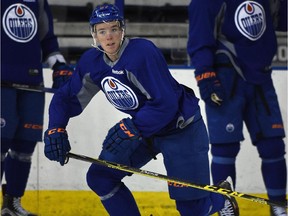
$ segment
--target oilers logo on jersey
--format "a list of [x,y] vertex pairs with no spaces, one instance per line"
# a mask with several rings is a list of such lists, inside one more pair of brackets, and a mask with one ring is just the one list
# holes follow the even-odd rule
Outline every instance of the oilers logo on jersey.
[[234,132],[235,128],[234,124],[230,123],[229,122],[226,126],[226,131],[230,133],[233,132]]
[[24,43],[28,42],[33,39],[33,38],[37,32],[37,21],[35,15],[26,5],[20,4],[13,4],[4,12],[2,22],[3,28],[6,34],[13,40],[17,42]]
[[139,104],[138,100],[135,94],[130,87],[129,87],[113,77],[106,77],[102,80],[101,84],[103,91],[104,91],[107,98],[112,105],[118,109],[123,110],[132,110],[137,108]]
[[260,38],[264,32],[266,28],[265,12],[263,8],[259,3],[252,1],[244,1],[237,9],[234,18],[237,29],[241,32],[242,35],[251,40],[254,41]]

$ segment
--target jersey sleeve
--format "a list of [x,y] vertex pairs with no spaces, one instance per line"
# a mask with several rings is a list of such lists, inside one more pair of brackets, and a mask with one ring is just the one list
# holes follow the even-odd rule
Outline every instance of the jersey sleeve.
[[80,58],[78,65],[75,70],[72,76],[64,86],[59,89],[54,95],[49,106],[49,128],[54,127],[61,127],[65,128],[68,123],[70,118],[78,115],[82,113],[93,97],[97,94],[100,89],[92,80],[90,77],[90,73],[85,73],[86,70],[81,68],[82,67],[78,66],[82,64],[82,62]]
[[191,59],[193,65],[196,69],[201,70],[205,68],[212,68],[214,61],[214,53],[216,50],[216,32],[217,30],[215,25],[216,21],[216,16],[219,11],[222,0],[217,0],[213,1],[207,0],[193,0],[189,5],[188,9],[189,19],[189,34],[187,47],[187,51]]
[[43,59],[44,62],[49,56],[49,55],[59,53],[59,47],[56,35],[54,33],[53,19],[51,11],[49,6],[47,0],[40,0],[39,3],[40,10],[39,11],[39,35],[41,43]]
[[287,15],[287,0],[283,0],[285,1],[278,1],[280,2],[278,14],[278,21],[276,31],[287,32],[287,18],[288,20]]

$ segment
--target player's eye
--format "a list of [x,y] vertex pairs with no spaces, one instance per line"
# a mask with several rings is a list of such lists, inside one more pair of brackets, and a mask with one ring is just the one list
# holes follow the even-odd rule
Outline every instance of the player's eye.
[[103,36],[104,36],[108,33],[107,32],[106,30],[101,30],[97,31],[97,34]]
[[114,28],[113,27],[112,32],[117,33],[119,30],[119,28]]

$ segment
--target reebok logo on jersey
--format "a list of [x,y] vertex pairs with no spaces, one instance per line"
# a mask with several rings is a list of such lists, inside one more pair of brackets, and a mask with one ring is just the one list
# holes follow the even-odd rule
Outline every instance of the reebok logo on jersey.
[[36,18],[34,13],[30,9],[30,8],[25,5],[21,4],[14,4],[9,7],[5,11],[3,16],[2,21],[3,28],[6,34],[13,40],[17,42],[24,43],[28,42],[33,39],[36,33],[37,33],[37,29],[38,27]]
[[254,41],[260,38],[264,32],[266,28],[266,25],[265,12],[263,8],[259,3],[252,1],[244,1],[236,10],[234,18],[235,24],[240,33],[250,40]]
[[130,87],[122,83],[118,80],[113,77],[106,77],[102,80],[101,85],[103,90],[108,100],[112,105],[118,109],[123,110],[132,110],[137,108],[139,104],[137,98],[135,94]]
[[124,71],[122,70],[118,70],[120,71],[112,69],[112,73],[115,74],[124,74]]

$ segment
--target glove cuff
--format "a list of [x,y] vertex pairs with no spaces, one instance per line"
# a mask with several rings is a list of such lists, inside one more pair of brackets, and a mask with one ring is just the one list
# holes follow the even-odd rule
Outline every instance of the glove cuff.
[[52,55],[48,57],[46,63],[47,61],[48,66],[53,69],[54,66],[57,61],[62,63],[66,63],[66,62],[62,54],[57,53],[57,54]]
[[66,134],[67,137],[67,132],[65,128],[59,127],[55,127],[53,128],[48,128],[46,131],[47,135],[50,135],[55,133]]
[[60,67],[65,65],[65,63],[64,62],[60,62],[57,60],[53,66],[52,68],[54,71],[58,69]]

